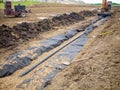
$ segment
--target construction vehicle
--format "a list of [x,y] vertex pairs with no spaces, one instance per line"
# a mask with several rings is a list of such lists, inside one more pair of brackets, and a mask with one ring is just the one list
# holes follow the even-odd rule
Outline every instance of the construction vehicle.
[[5,4],[4,14],[7,16],[11,16],[20,17],[26,17],[26,13],[30,13],[30,10],[27,11],[25,5],[21,5],[19,4],[14,6],[14,9],[12,9],[12,5],[11,1],[6,1]]
[[102,6],[100,10],[98,12],[98,16],[104,17],[111,16],[111,12],[112,2],[110,1],[107,2],[107,0],[102,0]]

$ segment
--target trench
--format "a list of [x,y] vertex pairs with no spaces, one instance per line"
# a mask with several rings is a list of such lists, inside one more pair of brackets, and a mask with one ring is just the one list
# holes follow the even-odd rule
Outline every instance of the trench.
[[48,60],[47,61],[43,66],[37,69],[36,68],[32,75],[19,84],[16,88],[28,89],[26,90],[33,88],[31,89],[38,90],[43,90],[44,88],[45,87],[50,84],[50,82],[55,75],[66,67],[70,64],[73,59],[74,61],[75,56],[78,54],[85,44],[89,39],[87,36],[94,28],[96,26],[92,25],[98,21],[98,20],[102,20],[98,23],[97,27],[102,26],[100,25],[104,24],[104,22],[108,20],[108,17],[104,18],[97,18],[96,20],[92,20],[90,25],[86,28],[83,34],[77,39],[71,43],[66,47],[59,52],[54,55],[54,57],[52,57]]

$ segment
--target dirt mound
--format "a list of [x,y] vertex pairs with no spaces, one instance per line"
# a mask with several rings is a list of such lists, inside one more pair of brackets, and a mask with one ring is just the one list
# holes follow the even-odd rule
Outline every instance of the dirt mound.
[[93,12],[87,10],[85,11],[81,11],[79,14],[82,16],[87,17],[95,15],[93,13]]
[[52,20],[56,26],[61,25],[67,25],[71,24],[75,22],[77,22],[84,19],[84,17],[83,17],[77,13],[73,12],[69,14],[64,14],[59,16],[53,17]]
[[4,25],[3,25],[1,26],[0,27],[0,48],[5,47],[3,48],[8,47],[14,45],[16,40],[17,40],[17,38],[12,30],[13,29],[8,26]]
[[[38,35],[39,35],[40,32],[45,32],[50,30],[54,28],[55,27],[67,25],[69,25],[84,19],[84,17],[89,16],[93,16],[92,12],[88,11],[81,11],[83,12],[77,13],[74,12],[70,13],[56,16],[51,19],[45,19],[41,21],[34,23],[30,23],[24,22],[15,26],[14,25],[11,29],[9,26],[4,25],[0,26],[0,36],[1,34],[0,38],[1,36],[0,41],[0,48],[8,47],[12,45],[14,45],[17,43],[15,42],[23,41],[23,42],[32,38],[34,38]],[[83,15],[82,17],[80,13],[84,14]]]
[[36,34],[37,36],[37,31],[34,27],[34,25],[35,24],[31,23],[24,22],[18,25],[14,26],[13,27],[12,29],[13,31],[14,32],[19,36],[19,39],[26,40],[27,40],[34,37]]
[[47,31],[51,29],[52,29],[53,25],[53,22],[49,19],[45,19],[41,21],[40,21],[37,23],[36,23],[34,28],[38,31],[43,32]]

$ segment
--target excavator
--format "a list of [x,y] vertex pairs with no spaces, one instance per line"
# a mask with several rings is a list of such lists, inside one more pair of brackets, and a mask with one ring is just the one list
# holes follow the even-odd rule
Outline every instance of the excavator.
[[110,1],[107,2],[107,0],[102,0],[102,6],[100,10],[98,12],[98,16],[104,17],[111,16],[111,12],[112,2]]

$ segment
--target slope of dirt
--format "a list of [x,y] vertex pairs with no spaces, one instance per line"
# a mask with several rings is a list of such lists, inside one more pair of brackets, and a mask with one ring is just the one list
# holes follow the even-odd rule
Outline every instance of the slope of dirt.
[[120,90],[120,49],[120,29],[119,31],[120,25],[120,21],[118,20],[120,15],[120,8],[118,11],[118,8],[115,8],[116,12],[106,23],[106,24],[100,27],[95,30],[88,36],[90,39],[88,43],[85,46],[72,64],[55,76],[55,78],[50,82],[46,86],[45,90]]

